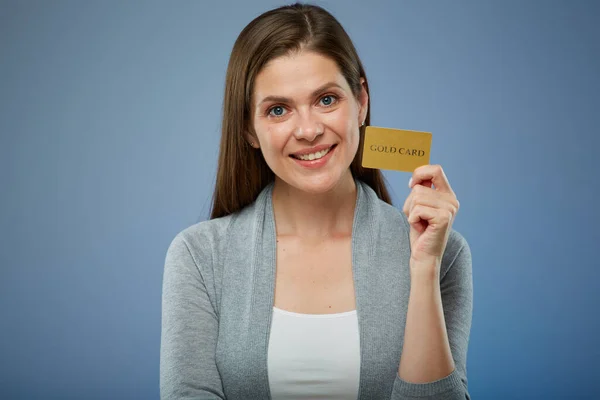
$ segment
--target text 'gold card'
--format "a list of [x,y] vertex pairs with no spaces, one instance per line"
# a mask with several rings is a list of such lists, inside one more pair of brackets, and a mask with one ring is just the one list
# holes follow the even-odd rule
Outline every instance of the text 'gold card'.
[[367,126],[365,132],[365,136],[362,159],[362,166],[366,168],[371,168],[412,172],[418,167],[422,165],[426,165],[430,163],[430,154],[432,134],[428,132],[385,128],[371,126]]

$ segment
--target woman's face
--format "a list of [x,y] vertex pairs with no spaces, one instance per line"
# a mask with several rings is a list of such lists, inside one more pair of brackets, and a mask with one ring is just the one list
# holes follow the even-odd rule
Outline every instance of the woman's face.
[[260,148],[266,162],[279,180],[297,189],[312,193],[322,193],[331,190],[339,183],[351,176],[349,167],[357,152],[359,141],[359,128],[367,114],[368,95],[361,77],[362,89],[359,101],[353,94],[347,82],[334,61],[322,55],[307,50],[287,56],[281,56],[270,61],[256,77],[252,102],[252,122],[258,141],[252,138],[255,148]]

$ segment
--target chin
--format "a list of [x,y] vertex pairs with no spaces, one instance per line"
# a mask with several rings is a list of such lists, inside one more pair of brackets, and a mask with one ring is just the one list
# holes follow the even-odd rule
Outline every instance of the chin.
[[300,183],[296,188],[304,192],[317,195],[318,194],[322,194],[327,193],[333,190],[336,185],[329,182],[317,182],[319,183],[311,182]]
[[286,184],[304,192],[312,194],[324,194],[332,191],[341,184],[342,184],[346,177],[342,174],[323,174],[318,176],[306,177],[297,176],[290,180],[286,180]]

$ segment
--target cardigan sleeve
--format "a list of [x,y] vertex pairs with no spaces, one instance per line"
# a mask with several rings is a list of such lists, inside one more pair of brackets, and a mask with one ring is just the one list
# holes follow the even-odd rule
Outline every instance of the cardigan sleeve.
[[473,300],[472,264],[470,247],[462,235],[452,229],[442,263],[440,283],[442,301],[446,326],[450,347],[455,365],[455,369],[448,376],[432,382],[424,383],[411,383],[403,380],[396,374],[391,397],[394,400],[422,399],[443,400],[471,400],[468,392],[466,366],[468,344],[472,320]]
[[196,263],[182,234],[178,234],[173,240],[167,252],[164,269],[162,295],[162,315],[160,361],[160,399],[225,399],[222,383],[216,364],[215,358],[218,329],[218,319],[209,299],[201,271]]

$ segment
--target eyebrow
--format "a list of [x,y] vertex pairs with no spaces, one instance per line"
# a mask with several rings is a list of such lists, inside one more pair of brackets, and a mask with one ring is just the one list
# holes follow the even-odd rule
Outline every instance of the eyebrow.
[[[318,88],[311,93],[311,97],[315,97],[321,93],[333,87],[338,87],[336,88],[344,89],[340,85],[334,82],[328,82]],[[266,102],[273,101],[273,102],[290,103],[293,101],[289,98],[278,96],[268,96],[262,99],[258,105],[259,106]]]

